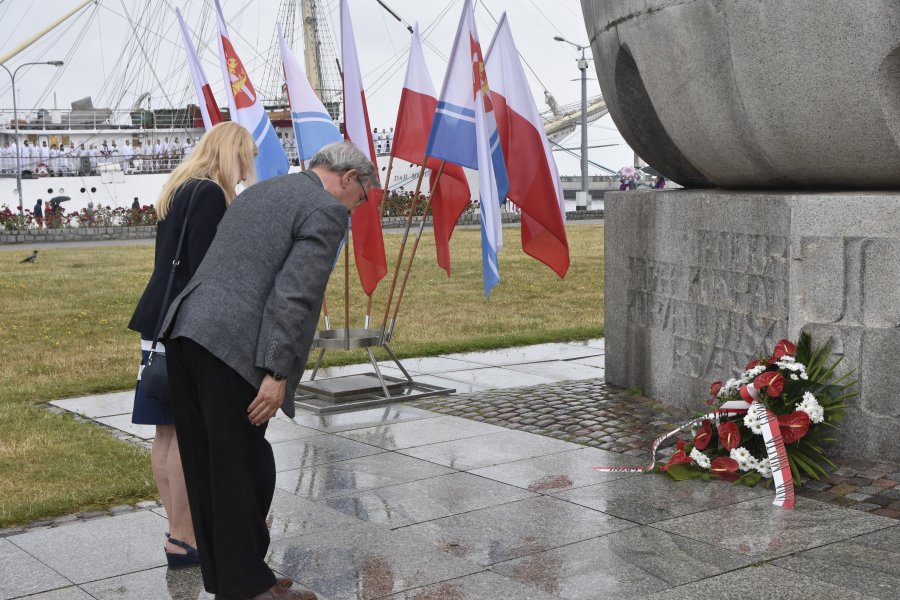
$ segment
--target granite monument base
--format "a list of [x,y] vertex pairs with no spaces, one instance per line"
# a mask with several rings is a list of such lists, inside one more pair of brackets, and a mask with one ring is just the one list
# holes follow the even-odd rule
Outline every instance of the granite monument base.
[[796,339],[801,332],[809,332],[817,344],[832,339],[836,355],[844,358],[839,372],[855,369],[860,393],[844,416],[833,455],[879,462],[900,462],[900,241],[900,192],[762,192],[707,190],[680,190],[663,192],[630,191],[606,194],[605,284],[606,380],[624,388],[637,386],[648,396],[695,411],[704,410],[710,382],[735,376],[751,358],[770,351],[779,338]]

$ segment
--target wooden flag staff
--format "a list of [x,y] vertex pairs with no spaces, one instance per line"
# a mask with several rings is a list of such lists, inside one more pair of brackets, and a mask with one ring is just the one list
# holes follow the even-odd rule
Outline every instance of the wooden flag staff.
[[390,153],[389,160],[386,172],[385,181],[381,203],[379,216],[383,217],[385,205],[386,200],[389,194],[390,182],[390,178],[392,170],[392,166],[394,158],[394,154]]
[[383,336],[386,328],[392,302],[400,269],[412,222],[417,204],[426,167],[423,165],[420,171],[412,201],[407,218],[405,227],[392,280],[388,294],[381,330]]
[[392,317],[389,325],[383,336],[384,341],[388,341],[391,339],[399,311],[399,309],[406,287],[416,253],[430,210],[434,194],[447,161],[442,161],[437,173],[425,206],[418,233],[414,242],[399,293]]

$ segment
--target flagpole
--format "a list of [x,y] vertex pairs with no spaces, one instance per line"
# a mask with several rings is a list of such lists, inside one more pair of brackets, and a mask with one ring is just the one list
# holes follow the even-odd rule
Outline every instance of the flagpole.
[[392,280],[387,299],[381,330],[383,338],[386,327],[400,269],[412,222],[426,168],[424,161],[418,177],[417,183],[407,219]]
[[345,260],[344,271],[344,314],[345,320],[344,325],[345,335],[344,339],[345,351],[350,349],[349,339],[350,319],[349,294],[349,229],[345,232],[344,249],[344,256]]
[[380,210],[379,216],[383,217],[384,210],[385,206],[385,202],[389,194],[389,185],[392,168],[392,164],[394,159],[393,153],[391,153],[389,157],[389,161],[386,172],[385,181],[382,200]]
[[387,333],[387,340],[391,339],[396,320],[398,315],[401,302],[404,294],[420,240],[425,227],[434,194],[440,178],[443,172],[446,161],[442,161],[438,170],[427,201],[425,207],[418,233],[414,242],[399,293],[392,318]]

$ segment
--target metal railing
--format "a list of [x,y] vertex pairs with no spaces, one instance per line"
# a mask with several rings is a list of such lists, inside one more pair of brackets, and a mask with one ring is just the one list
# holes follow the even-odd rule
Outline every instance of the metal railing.
[[[192,108],[152,110],[115,110],[98,108],[84,110],[40,109],[36,111],[18,111],[19,130],[30,132],[38,131],[120,129],[125,130],[163,130],[176,131],[203,127],[200,113]],[[13,110],[0,110],[0,128],[7,130],[15,129]]]

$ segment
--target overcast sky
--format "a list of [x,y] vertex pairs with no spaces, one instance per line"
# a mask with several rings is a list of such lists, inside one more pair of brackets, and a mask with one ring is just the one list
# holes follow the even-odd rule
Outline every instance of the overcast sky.
[[[225,104],[214,42],[215,22],[210,0],[101,0],[98,7],[91,6],[5,65],[11,70],[27,61],[66,60],[65,69],[41,66],[23,68],[16,77],[19,110],[30,111],[38,107],[68,108],[72,101],[91,95],[96,106],[130,108],[141,92],[150,92],[153,108],[180,106],[195,100],[174,13],[175,6],[181,8],[192,31],[204,68],[221,105]],[[483,50],[487,50],[497,20],[505,10],[519,51],[533,71],[525,69],[540,111],[545,110],[543,90],[549,89],[561,106],[580,102],[580,73],[575,62],[579,54],[572,46],[552,40],[557,34],[579,44],[587,39],[579,0],[479,0],[476,5],[476,21]],[[372,125],[379,128],[393,126],[404,75],[410,36],[404,24],[397,21],[374,0],[349,0]],[[258,89],[273,81],[279,65],[269,60],[280,2],[276,0],[221,0],[234,45]],[[385,0],[386,4],[408,23],[418,21],[425,37],[425,55],[435,86],[439,91],[462,7],[463,0]],[[38,2],[31,0],[1,0],[0,5],[0,53],[7,52],[78,4],[77,0]],[[589,126],[589,145],[616,144],[610,147],[590,149],[590,159],[615,170],[633,161],[633,157],[608,116]],[[339,47],[338,0],[322,0],[335,48]],[[556,157],[561,175],[580,174],[579,160],[557,151]],[[8,78],[0,72],[0,109],[13,108]],[[588,96],[600,94],[592,61],[588,76]],[[581,146],[578,129],[561,143],[569,148]],[[302,53],[298,31],[294,51]],[[9,112],[0,121],[8,121]]]

